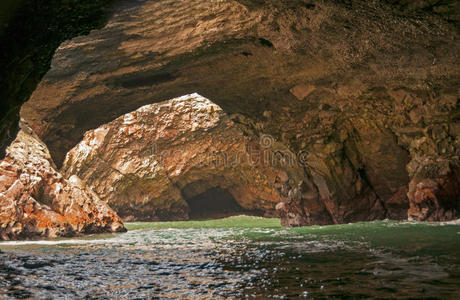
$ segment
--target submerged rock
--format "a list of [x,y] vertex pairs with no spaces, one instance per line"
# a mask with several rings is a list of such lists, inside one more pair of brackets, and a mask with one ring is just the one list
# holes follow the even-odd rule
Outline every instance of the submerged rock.
[[4,160],[0,161],[0,239],[5,240],[44,237],[70,236],[80,233],[118,232],[125,230],[122,221],[112,209],[93,192],[75,175],[66,180],[57,170],[51,159],[47,148],[29,128],[23,125],[16,139],[7,149],[7,154]]

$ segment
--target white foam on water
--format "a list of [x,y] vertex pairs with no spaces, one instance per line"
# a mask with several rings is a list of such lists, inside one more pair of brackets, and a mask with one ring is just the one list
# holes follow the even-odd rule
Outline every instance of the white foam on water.
[[93,244],[102,244],[114,242],[119,242],[117,241],[111,241],[111,239],[90,240],[78,239],[72,239],[70,240],[47,240],[25,241],[8,241],[0,242],[0,247],[3,246],[18,246],[39,245],[48,246],[68,244],[78,245]]
[[216,241],[221,240],[235,233],[235,229],[212,229],[208,228],[198,229],[179,229],[170,228],[166,229],[146,229],[132,230],[126,233],[118,234],[101,239],[88,239],[88,237],[79,239],[40,240],[22,241],[8,241],[0,242],[0,247],[4,247],[36,246],[83,245],[98,245],[113,244],[122,245],[150,246],[154,245],[159,248],[171,248],[200,247],[205,245],[209,246],[216,243]]

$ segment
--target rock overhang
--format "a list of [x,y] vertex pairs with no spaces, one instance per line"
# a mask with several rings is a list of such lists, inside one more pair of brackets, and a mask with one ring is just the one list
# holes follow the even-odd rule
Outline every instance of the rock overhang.
[[[279,0],[250,5],[249,1],[241,1],[248,9],[233,1],[223,2],[195,1],[179,7],[177,1],[142,1],[115,16],[105,29],[67,42],[57,51],[52,68],[23,110],[23,116],[27,118],[49,146],[59,165],[66,152],[81,140],[84,132],[108,122],[147,103],[163,101],[195,90],[212,99],[244,129],[245,134],[256,136],[268,133],[294,153],[308,152],[308,166],[304,166],[304,181],[313,183],[310,198],[320,197],[317,204],[311,199],[304,204],[308,212],[293,208],[294,214],[309,216],[314,206],[330,223],[388,217],[402,218],[413,196],[407,196],[408,182],[411,178],[406,170],[408,158],[416,164],[419,156],[436,161],[436,157],[446,159],[456,171],[459,145],[455,129],[458,122],[458,64],[455,38],[458,34],[452,24],[432,15],[396,14],[390,5],[356,0],[351,4],[323,0],[312,7]],[[436,199],[428,210],[436,210]],[[161,9],[164,3],[172,4],[169,8]],[[168,16],[168,9],[178,10]],[[180,13],[182,17],[174,19]]]

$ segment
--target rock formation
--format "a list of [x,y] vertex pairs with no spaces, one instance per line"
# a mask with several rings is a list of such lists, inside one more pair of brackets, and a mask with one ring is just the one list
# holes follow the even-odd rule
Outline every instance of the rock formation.
[[[279,195],[283,203],[278,206],[287,225],[337,223],[384,218],[404,219],[409,216],[416,220],[442,220],[457,217],[459,212],[458,175],[458,158],[460,154],[459,47],[457,19],[447,19],[427,9],[414,12],[402,11],[384,1],[335,1],[269,0],[211,1],[143,0],[122,2],[105,27],[63,43],[56,52],[50,69],[20,112],[47,145],[59,167],[67,152],[81,141],[85,132],[109,122],[144,105],[196,92],[210,99],[256,140],[266,134],[272,136],[275,143],[296,154],[301,163],[278,182],[261,171]],[[445,161],[438,172],[425,173],[425,166],[434,166]],[[450,11],[451,2],[444,6],[436,3],[436,11]],[[92,166],[83,166],[74,170],[89,179],[84,169]],[[176,191],[172,203],[181,203]],[[183,205],[179,206],[177,215],[184,215]],[[111,193],[99,190],[103,198]],[[390,1],[405,5],[408,1]],[[179,179],[175,184],[183,188]]]
[[453,167],[451,162],[444,159],[423,157],[412,161],[409,167],[410,172],[413,173],[409,188],[408,196],[410,203],[410,208],[408,212],[408,216],[410,220],[428,221],[446,221],[454,219],[459,210],[460,180],[460,171],[457,167]]
[[[262,144],[255,138],[246,133],[218,106],[197,94],[193,94],[163,102],[142,107],[94,130],[86,132],[83,140],[67,154],[62,171],[68,177],[76,175],[86,182],[94,191],[123,217],[130,220],[171,220],[188,219],[190,211],[188,200],[216,188],[227,191],[246,212],[274,215],[276,205],[281,199],[272,184],[276,176],[285,170],[275,168],[266,158],[273,153],[272,144]],[[211,200],[218,204],[223,199],[217,198]]]
[[21,239],[43,237],[71,236],[80,233],[118,232],[124,230],[123,223],[114,211],[101,201],[95,193],[86,187],[84,183],[76,176],[72,176],[67,180],[57,171],[51,159],[47,148],[25,124],[14,141],[7,149],[7,154],[4,160],[0,161],[0,240]]

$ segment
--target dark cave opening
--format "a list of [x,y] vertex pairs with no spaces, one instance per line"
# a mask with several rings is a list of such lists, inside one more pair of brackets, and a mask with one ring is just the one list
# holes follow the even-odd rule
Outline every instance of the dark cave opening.
[[228,217],[229,216],[243,214],[249,214],[254,215],[250,211],[246,210],[240,206],[232,195],[228,190],[217,187],[213,187],[198,195],[189,198],[185,197],[186,202],[189,206],[189,215],[190,219],[207,219]]

